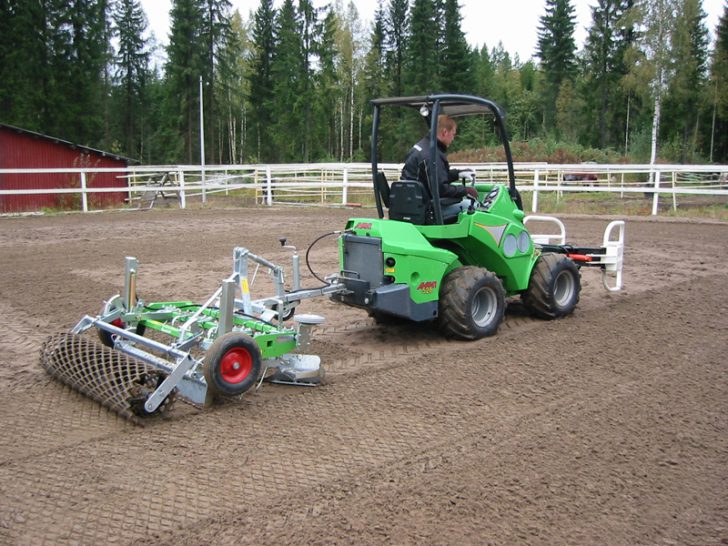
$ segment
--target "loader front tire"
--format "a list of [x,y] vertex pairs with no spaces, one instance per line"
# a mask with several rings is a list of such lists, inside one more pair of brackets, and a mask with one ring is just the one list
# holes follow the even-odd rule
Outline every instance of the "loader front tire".
[[573,312],[579,300],[580,294],[580,273],[574,262],[566,256],[553,253],[542,254],[533,269],[527,290],[522,296],[522,300],[526,308],[534,315],[540,318],[550,320],[565,316]]
[[234,396],[244,393],[254,384],[260,375],[262,358],[260,349],[255,341],[249,336],[240,332],[230,332],[217,338],[210,347],[205,358],[204,369],[204,376],[211,394],[215,395]]
[[446,335],[466,340],[474,340],[495,334],[504,316],[506,304],[504,287],[500,279],[494,274],[482,268],[473,266],[465,266],[454,270],[444,278],[440,292],[438,321],[440,328]]

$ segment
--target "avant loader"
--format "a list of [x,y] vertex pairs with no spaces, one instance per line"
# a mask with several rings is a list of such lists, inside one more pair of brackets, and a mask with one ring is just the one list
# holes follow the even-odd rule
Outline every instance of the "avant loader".
[[[239,396],[265,381],[300,386],[319,385],[324,373],[318,356],[309,354],[311,329],[325,319],[317,315],[295,313],[297,305],[307,298],[328,297],[342,304],[363,309],[378,322],[405,321],[436,324],[445,336],[471,341],[495,334],[504,317],[508,300],[518,297],[537,318],[554,319],[571,314],[579,300],[581,267],[601,268],[605,288],[611,292],[621,290],[625,223],[617,220],[607,225],[601,246],[577,247],[567,244],[564,225],[557,218],[524,215],[502,111],[495,102],[475,96],[443,94],[427,96],[376,99],[373,103],[372,155],[372,180],[377,216],[350,218],[342,230],[329,233],[338,237],[339,271],[324,278],[322,287],[302,289],[298,251],[281,239],[282,246],[293,250],[291,283],[286,280],[284,268],[239,246],[233,253],[233,272],[205,302],[181,300],[146,302],[137,296],[139,265],[134,257],[126,257],[123,292],[108,299],[97,316],[84,316],[70,331],[49,337],[41,351],[41,363],[51,375],[131,420],[170,409],[176,397],[198,406],[208,405],[217,397]],[[440,197],[436,181],[397,180],[390,184],[379,168],[380,118],[392,109],[401,109],[423,120],[433,145],[427,172],[435,172],[436,120],[440,114],[487,124],[500,138],[508,168],[507,183],[479,182],[471,169],[460,172],[462,183],[474,186],[479,196],[453,200]],[[273,280],[273,295],[253,299],[249,263],[268,271]],[[551,234],[531,234],[528,223],[551,226]],[[97,341],[87,333],[96,331]]]

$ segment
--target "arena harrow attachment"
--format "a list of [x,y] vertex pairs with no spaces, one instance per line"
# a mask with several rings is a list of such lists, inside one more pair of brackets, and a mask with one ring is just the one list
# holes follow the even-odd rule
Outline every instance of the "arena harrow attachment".
[[[121,415],[137,422],[137,417],[169,410],[177,396],[194,405],[206,406],[217,396],[239,396],[264,380],[276,383],[311,386],[319,384],[323,376],[319,356],[301,353],[309,348],[311,329],[325,320],[318,315],[299,315],[294,318],[294,328],[284,322],[293,316],[296,307],[302,299],[323,295],[338,288],[330,285],[318,289],[301,290],[297,257],[294,253],[293,290],[286,291],[283,268],[240,247],[234,249],[233,272],[205,302],[173,301],[146,303],[137,297],[137,259],[129,256],[125,259],[124,292],[106,301],[98,316],[85,316],[68,332],[51,336],[41,349],[41,364],[52,376]],[[255,274],[262,267],[272,275],[275,286],[275,296],[252,300],[248,275],[249,263],[256,263]],[[99,342],[83,333],[97,331]]]

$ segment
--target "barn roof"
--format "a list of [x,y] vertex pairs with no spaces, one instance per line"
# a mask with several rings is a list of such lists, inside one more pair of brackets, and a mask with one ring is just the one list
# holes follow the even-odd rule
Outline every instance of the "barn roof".
[[129,164],[139,163],[138,161],[127,157],[77,144],[55,137],[6,124],[0,122],[0,129],[6,129],[10,131],[62,145],[85,152],[94,154]]

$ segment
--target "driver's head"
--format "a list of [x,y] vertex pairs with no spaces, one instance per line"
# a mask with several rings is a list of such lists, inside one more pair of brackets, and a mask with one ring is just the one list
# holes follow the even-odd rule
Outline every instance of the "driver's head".
[[443,114],[438,116],[437,135],[438,140],[447,147],[451,144],[455,137],[457,132],[457,124],[453,118]]

